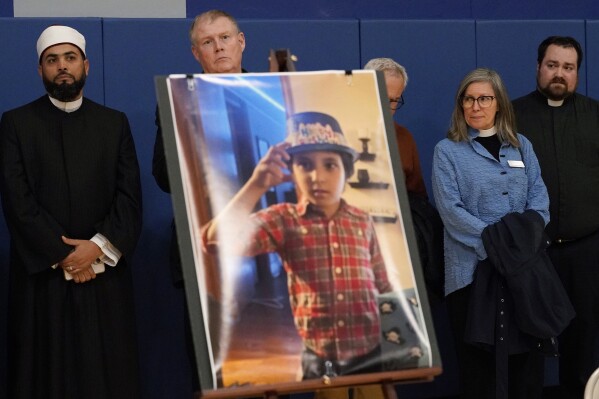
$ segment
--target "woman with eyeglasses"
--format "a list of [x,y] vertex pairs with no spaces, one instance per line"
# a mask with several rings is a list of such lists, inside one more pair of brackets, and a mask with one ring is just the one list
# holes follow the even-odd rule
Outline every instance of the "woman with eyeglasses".
[[[520,333],[511,318],[514,305],[504,287],[499,283],[481,291],[474,283],[476,274],[491,270],[482,236],[485,228],[499,221],[508,214],[533,210],[540,223],[541,232],[549,220],[547,191],[541,176],[538,161],[528,140],[516,132],[514,113],[505,88],[499,75],[494,70],[479,68],[467,74],[459,85],[447,137],[436,145],[433,159],[432,184],[436,204],[444,225],[445,253],[445,292],[448,311],[454,335],[460,375],[462,398],[482,399],[487,398],[531,399],[542,396],[543,358],[530,348],[536,343]],[[490,302],[496,309],[475,320],[473,309],[489,300],[485,295],[490,296]],[[487,340],[472,341],[472,331],[485,333]]]

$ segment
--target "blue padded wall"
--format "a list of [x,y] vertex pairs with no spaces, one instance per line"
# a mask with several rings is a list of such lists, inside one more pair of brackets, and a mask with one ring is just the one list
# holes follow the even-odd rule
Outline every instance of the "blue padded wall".
[[192,0],[186,0],[187,16],[192,17],[207,10],[215,8],[225,10],[238,18],[294,18],[315,20],[319,19],[340,18],[357,18],[368,19],[372,18],[385,19],[438,18],[472,18],[471,9],[471,3],[477,0],[456,0],[449,2],[442,2],[435,0],[402,0],[400,4],[395,0],[378,0],[371,2],[356,0],[333,1],[305,0],[295,6],[290,6],[290,3],[273,0],[263,0],[256,2],[248,2],[233,0],[205,0],[200,2]]
[[527,1],[517,0],[459,0],[449,1],[427,0],[385,0],[365,1],[355,0],[333,1],[306,0],[301,2],[301,6],[290,7],[288,3],[275,0],[264,0],[251,2],[231,0],[206,0],[202,1],[186,0],[186,10],[188,18],[212,8],[224,9],[239,18],[291,18],[314,19],[341,18],[376,19],[521,19],[566,19],[599,18],[599,4],[591,0],[581,0],[565,3],[560,0]]
[[[477,65],[481,67],[489,67],[496,70],[501,76],[508,90],[510,98],[515,99],[532,91],[536,86],[537,49],[541,41],[552,35],[572,36],[579,41],[584,51],[585,45],[585,21],[577,20],[575,21],[480,21],[476,22]],[[586,95],[586,70],[584,60],[579,72],[579,84],[578,91]]]
[[587,47],[585,53],[587,72],[587,91],[588,95],[596,99],[599,99],[599,21],[586,21],[586,33]]
[[585,0],[571,2],[566,5],[563,1],[559,0],[528,1],[518,0],[505,0],[501,1],[491,0],[471,0],[472,19],[488,19],[499,20],[503,19],[522,20],[547,20],[558,19],[562,20],[571,19],[596,18],[599,17],[599,6],[597,2]]
[[358,20],[240,20],[239,24],[246,37],[246,46],[243,65],[246,70],[253,72],[268,72],[268,57],[270,49],[289,48],[292,54],[297,56],[298,60],[295,64],[298,71],[326,70],[335,69],[354,69],[360,67],[359,30]]

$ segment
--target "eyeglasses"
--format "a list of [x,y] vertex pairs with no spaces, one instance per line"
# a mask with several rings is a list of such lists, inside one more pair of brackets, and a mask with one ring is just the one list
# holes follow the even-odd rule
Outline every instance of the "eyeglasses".
[[493,100],[497,97],[493,96],[481,96],[477,98],[475,98],[471,96],[462,96],[461,99],[461,103],[464,108],[469,108],[473,107],[475,100],[481,108],[487,108],[491,106],[493,102]]
[[398,99],[389,99],[390,107],[392,111],[395,111],[401,108],[405,103],[403,96],[403,95]]

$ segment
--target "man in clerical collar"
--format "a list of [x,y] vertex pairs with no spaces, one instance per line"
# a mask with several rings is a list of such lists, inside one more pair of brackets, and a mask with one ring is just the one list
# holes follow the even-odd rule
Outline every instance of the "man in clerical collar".
[[135,399],[140,397],[130,258],[140,235],[142,220],[142,205],[140,173],[134,144],[126,115],[82,97],[90,62],[86,59],[84,36],[69,26],[53,25],[44,30],[37,41],[39,72],[48,93],[27,104],[4,113],[0,121],[0,195],[11,240],[8,327],[9,397],[19,399],[38,397]]
[[540,164],[543,178],[548,190],[550,201],[550,221],[546,229],[551,241],[547,251],[562,280],[576,311],[576,317],[559,338],[560,365],[559,374],[561,389],[560,398],[582,398],[586,382],[594,370],[599,367],[599,319],[596,314],[599,306],[599,221],[599,102],[577,92],[578,75],[583,59],[583,51],[578,41],[571,37],[549,36],[538,46],[536,91],[513,101],[518,131],[530,139]]
[[578,83],[578,73],[582,60],[582,50],[579,43],[575,40],[571,38],[555,38],[547,41],[542,44],[540,49],[537,70],[537,90],[547,98],[550,105],[559,106],[563,104],[564,99],[570,96],[576,91]]

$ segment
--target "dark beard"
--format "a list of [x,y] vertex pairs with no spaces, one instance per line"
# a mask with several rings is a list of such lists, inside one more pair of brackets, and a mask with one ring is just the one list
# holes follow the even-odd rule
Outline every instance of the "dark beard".
[[[554,78],[550,83],[545,86],[547,87],[542,87],[538,86],[538,90],[551,100],[555,101],[559,101],[563,100],[573,94],[573,92],[568,91],[566,82],[562,79],[558,78]],[[564,85],[564,89],[552,89],[552,83],[561,83]]]
[[84,73],[81,78],[82,79],[76,80],[73,76],[74,82],[69,84],[63,82],[63,83],[58,84],[46,79],[44,76],[43,82],[47,92],[50,96],[60,101],[65,102],[69,102],[75,100],[79,95],[85,84],[86,79],[86,75]]

